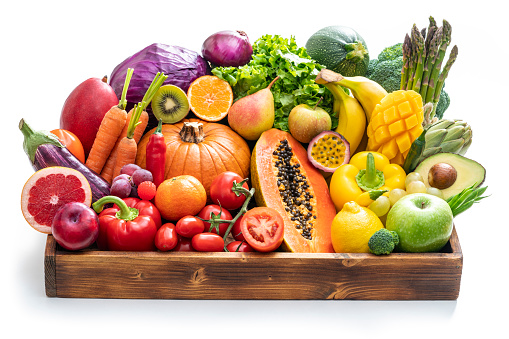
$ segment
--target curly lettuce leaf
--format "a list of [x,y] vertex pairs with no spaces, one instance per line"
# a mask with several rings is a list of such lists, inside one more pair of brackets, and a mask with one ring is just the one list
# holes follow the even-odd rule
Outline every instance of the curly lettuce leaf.
[[330,92],[323,86],[318,85],[314,81],[317,74],[323,67],[310,58],[305,48],[297,46],[294,37],[286,39],[278,35],[264,35],[253,43],[253,58],[248,64],[241,67],[217,67],[212,70],[213,74],[226,81],[231,85],[236,100],[256,92],[267,87],[277,75],[281,78],[273,84],[271,90],[274,96],[275,112],[275,118],[274,127],[288,132],[288,117],[292,108],[300,104],[307,104],[313,108],[322,96],[324,100],[319,105],[331,115],[333,130],[337,125],[337,118],[332,111],[333,98]]

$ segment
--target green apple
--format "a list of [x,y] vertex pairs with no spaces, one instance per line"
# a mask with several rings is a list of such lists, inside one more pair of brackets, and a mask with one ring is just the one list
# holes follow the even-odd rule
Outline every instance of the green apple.
[[446,201],[433,195],[424,193],[413,193],[405,196],[397,201],[388,213],[386,223],[386,228],[391,231],[395,231],[399,236],[400,241],[396,249],[402,252],[435,252],[440,250],[448,241],[451,235],[453,227],[453,215],[451,209]]

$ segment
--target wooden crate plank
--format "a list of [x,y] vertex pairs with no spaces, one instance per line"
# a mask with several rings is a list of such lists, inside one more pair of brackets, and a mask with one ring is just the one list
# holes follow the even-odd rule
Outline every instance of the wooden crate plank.
[[56,249],[46,251],[48,267],[46,280],[47,296],[79,298],[198,299],[339,299],[366,300],[453,300],[458,298],[462,267],[462,254],[455,230],[444,252],[416,254],[397,253],[379,257],[369,254],[302,254],[275,252],[266,254],[256,253],[122,252],[112,252],[93,250],[74,252],[65,251],[48,239],[48,245]]

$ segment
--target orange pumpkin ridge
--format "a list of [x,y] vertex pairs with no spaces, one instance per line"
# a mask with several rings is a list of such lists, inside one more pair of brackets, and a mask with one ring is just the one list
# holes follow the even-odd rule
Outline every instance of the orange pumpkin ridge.
[[[210,185],[213,179],[219,174],[226,171],[232,171],[245,178],[249,176],[251,152],[246,141],[229,127],[223,124],[207,122],[199,119],[185,119],[175,124],[164,124],[161,129],[167,146],[165,167],[166,179],[181,175],[191,175],[197,178],[203,185],[209,198]],[[146,133],[139,143],[136,164],[146,169],[146,145],[150,136],[154,132],[155,128]],[[183,140],[180,134],[184,128],[186,133],[185,138],[203,137],[202,141],[197,143]],[[201,124],[200,128],[195,124]],[[193,131],[188,130],[193,127]]]

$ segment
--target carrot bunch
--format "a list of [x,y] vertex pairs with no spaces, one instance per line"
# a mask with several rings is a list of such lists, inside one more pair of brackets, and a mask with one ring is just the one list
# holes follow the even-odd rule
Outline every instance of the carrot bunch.
[[102,120],[90,152],[88,157],[85,163],[87,167],[100,174],[106,162],[112,151],[116,141],[119,137],[127,121],[127,113],[125,109],[127,103],[126,96],[128,87],[134,70],[130,68],[128,68],[127,73],[121,98],[118,105],[112,107],[105,115]]
[[104,179],[111,183],[112,179],[119,175],[122,167],[127,164],[135,162],[137,150],[137,145],[141,138],[147,126],[149,117],[146,108],[157,91],[168,77],[159,71],[154,78],[150,86],[146,92],[141,102],[136,105],[128,114],[127,121],[123,130],[113,146],[113,151],[110,155],[103,169],[100,173]]

